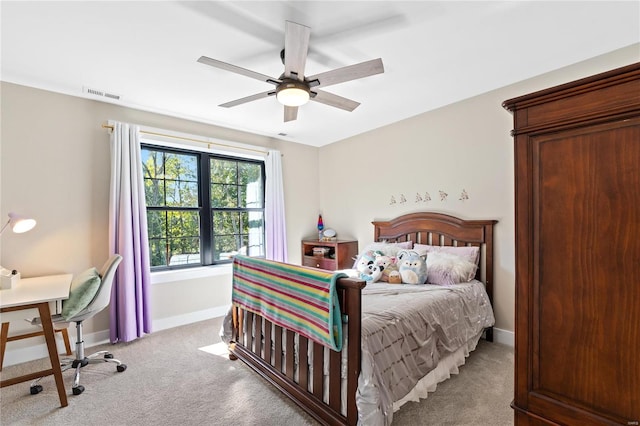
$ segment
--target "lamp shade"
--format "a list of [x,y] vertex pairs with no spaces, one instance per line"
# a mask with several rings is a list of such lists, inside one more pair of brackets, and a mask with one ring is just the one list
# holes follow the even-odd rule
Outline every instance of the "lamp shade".
[[23,217],[14,213],[8,213],[9,219],[0,231],[0,235],[8,225],[14,233],[23,233],[28,231],[35,227],[36,223],[35,219],[27,218]]

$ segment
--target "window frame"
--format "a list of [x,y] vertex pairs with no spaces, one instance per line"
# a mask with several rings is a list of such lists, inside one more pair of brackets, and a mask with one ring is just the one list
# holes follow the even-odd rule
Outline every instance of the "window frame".
[[[198,169],[197,173],[198,179],[198,207],[171,207],[167,206],[157,207],[145,206],[147,212],[152,211],[169,211],[173,210],[182,211],[197,211],[199,215],[200,247],[200,262],[177,265],[160,265],[156,266],[150,265],[151,272],[168,271],[219,265],[226,265],[232,263],[232,259],[214,260],[215,234],[213,230],[213,211],[249,212],[260,211],[263,217],[262,238],[263,244],[266,246],[266,229],[265,225],[266,199],[266,168],[264,159],[257,159],[252,157],[238,156],[201,150],[177,147],[173,145],[169,146],[147,139],[140,142],[141,150],[145,149],[176,154],[192,155],[197,157]],[[211,175],[210,165],[211,159],[216,159],[241,163],[257,164],[260,168],[262,208],[246,208],[236,207],[214,208],[211,202]],[[263,247],[263,255],[253,257],[264,257],[266,247]]]

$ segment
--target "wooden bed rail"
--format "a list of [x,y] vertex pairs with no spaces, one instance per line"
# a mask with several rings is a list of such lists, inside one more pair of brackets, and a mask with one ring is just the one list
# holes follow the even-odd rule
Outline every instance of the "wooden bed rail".
[[[229,347],[231,359],[239,358],[264,378],[295,402],[319,422],[328,425],[356,425],[358,414],[355,399],[360,371],[361,351],[361,291],[366,285],[365,281],[349,278],[340,278],[337,282],[337,290],[343,321],[343,333],[347,338],[347,343],[340,352],[336,352],[295,333],[274,324],[259,315],[244,310],[234,304],[233,311],[233,338]],[[342,406],[343,390],[340,366],[344,352],[346,352],[347,371],[345,393],[346,407]],[[324,377],[324,370],[330,371],[329,377]],[[296,341],[298,348],[294,350]]]

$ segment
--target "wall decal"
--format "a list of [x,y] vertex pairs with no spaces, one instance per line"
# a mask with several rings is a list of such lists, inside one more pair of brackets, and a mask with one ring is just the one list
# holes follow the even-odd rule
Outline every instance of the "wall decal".
[[405,194],[400,194],[400,203],[405,203],[407,201],[404,195]]
[[430,201],[432,200],[429,193],[425,191],[424,202]]
[[415,202],[417,203],[423,201],[423,199],[421,195],[419,194],[421,193],[416,193],[416,195]]
[[439,190],[440,200],[441,201],[446,201],[447,199],[448,194],[445,192],[441,190]]
[[459,199],[460,200],[464,201],[469,199],[468,193],[467,193],[465,189],[463,189]]
[[391,205],[396,204],[396,200],[394,196],[392,194],[391,199],[389,204]]

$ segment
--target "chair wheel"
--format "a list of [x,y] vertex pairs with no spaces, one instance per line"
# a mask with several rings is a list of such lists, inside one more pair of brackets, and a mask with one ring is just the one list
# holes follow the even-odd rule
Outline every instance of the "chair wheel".
[[127,366],[124,364],[122,364],[117,366],[117,371],[120,372],[124,372],[126,370]]
[[107,359],[112,359],[114,358],[113,354],[109,353],[108,353],[104,355],[104,358]]
[[30,393],[31,395],[35,395],[41,392],[42,392],[43,388],[41,385],[34,385],[30,387]]
[[73,386],[72,391],[74,395],[79,395],[84,392],[85,389],[84,386],[80,385],[76,386],[78,387],[74,387]]

